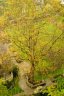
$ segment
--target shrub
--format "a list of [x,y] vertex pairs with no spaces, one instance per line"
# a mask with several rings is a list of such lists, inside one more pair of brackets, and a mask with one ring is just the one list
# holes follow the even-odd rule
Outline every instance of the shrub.
[[6,86],[2,85],[0,85],[0,96],[8,96],[8,91]]

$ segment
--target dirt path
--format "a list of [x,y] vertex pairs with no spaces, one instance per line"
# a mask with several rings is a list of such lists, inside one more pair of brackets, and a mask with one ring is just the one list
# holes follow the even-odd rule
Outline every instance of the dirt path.
[[28,93],[28,96],[32,94],[33,93],[33,89],[32,89],[28,86],[27,86],[25,77],[23,75],[20,79],[19,84],[19,86],[23,89],[25,94],[27,95]]
[[34,89],[31,88],[27,85],[26,80],[25,74],[30,72],[30,68],[31,68],[30,64],[25,62],[21,62],[23,63],[18,64],[19,72],[19,85],[22,90],[24,90],[24,94],[27,94],[25,95],[30,96],[32,94],[33,94]]

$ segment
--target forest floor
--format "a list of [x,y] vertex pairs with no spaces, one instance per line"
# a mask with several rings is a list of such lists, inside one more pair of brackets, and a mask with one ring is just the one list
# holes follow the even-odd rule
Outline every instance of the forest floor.
[[18,65],[19,69],[20,76],[19,81],[19,86],[23,89],[25,94],[30,95],[32,94],[34,90],[27,85],[26,80],[25,74],[30,72],[30,69],[31,67],[29,63],[24,62]]

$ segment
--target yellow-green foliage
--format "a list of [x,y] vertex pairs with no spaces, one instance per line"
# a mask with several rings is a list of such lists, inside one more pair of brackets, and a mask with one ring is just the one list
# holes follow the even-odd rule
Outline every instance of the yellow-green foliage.
[[[13,64],[10,64],[9,59],[10,58],[9,56],[10,52],[14,57],[14,54],[17,61],[17,58],[20,58],[26,61],[26,60],[31,62],[29,63],[31,63],[33,68],[34,68],[37,79],[42,80],[42,78],[39,78],[43,75],[51,77],[51,73],[53,75],[52,78],[53,77],[58,74],[54,73],[58,71],[56,70],[64,70],[64,34],[64,7],[62,4],[61,6],[60,0],[44,0],[44,4],[37,2],[40,0],[0,0],[0,20],[0,43],[5,43],[10,44],[8,51],[7,49],[7,54],[3,53],[5,54],[0,55],[0,64],[2,65],[5,72],[9,72],[12,68]],[[51,86],[47,88],[48,92],[52,95],[50,96],[60,96],[62,95],[64,90],[62,89],[60,93],[59,90],[52,90],[54,86]],[[0,82],[2,83],[2,79]],[[37,76],[40,75],[40,77]],[[3,63],[5,62],[6,64]],[[7,63],[7,67],[6,65]],[[63,76],[63,73],[62,74]]]
[[4,78],[0,78],[0,85],[4,83],[5,83],[5,79]]

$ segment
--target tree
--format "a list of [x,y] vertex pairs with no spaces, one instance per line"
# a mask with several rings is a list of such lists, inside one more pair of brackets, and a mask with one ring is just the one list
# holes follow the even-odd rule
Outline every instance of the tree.
[[[62,22],[61,20],[60,22],[61,18],[59,19],[59,15],[61,17],[60,15],[64,16],[63,15],[62,12],[64,12],[63,10],[63,6],[60,5],[58,1],[58,0],[49,1],[49,2],[48,4],[47,0],[46,1],[44,5],[41,5],[41,9],[40,7],[38,7],[38,11],[36,7],[36,6],[40,6],[34,2],[35,1],[29,0],[26,3],[26,0],[20,0],[20,2],[15,0],[14,1],[8,0],[7,3],[7,9],[5,13],[6,17],[7,17],[6,21],[7,23],[7,27],[6,25],[5,31],[8,32],[9,35],[11,39],[11,43],[12,42],[15,49],[14,50],[18,51],[18,52],[22,57],[24,59],[30,61],[31,65],[32,64],[30,76],[32,76],[29,78],[33,79],[30,81],[34,81],[34,75],[35,65],[39,65],[38,64],[41,60],[43,63],[42,59],[44,54],[43,53],[47,54],[49,51],[61,36],[62,34],[63,36],[63,26],[61,31],[60,26],[61,25],[63,25],[63,19],[62,17]],[[44,48],[44,52],[42,51]],[[55,4],[56,2],[56,6]]]

